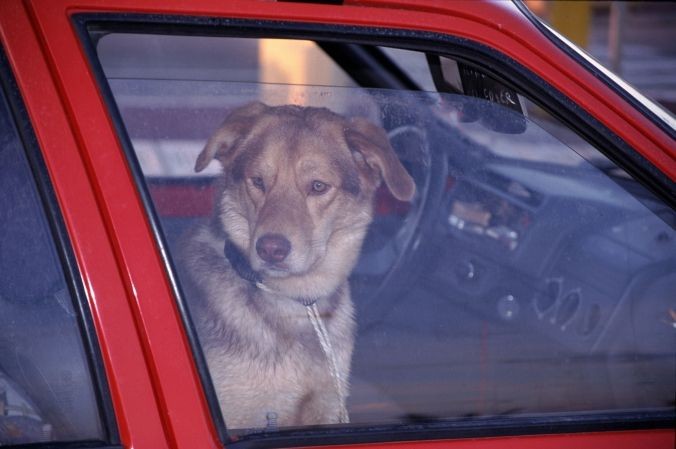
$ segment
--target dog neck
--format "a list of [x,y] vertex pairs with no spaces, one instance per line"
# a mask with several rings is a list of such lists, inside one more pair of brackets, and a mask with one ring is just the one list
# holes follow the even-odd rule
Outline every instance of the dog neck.
[[[281,293],[271,289],[264,284],[262,275],[253,269],[242,251],[229,239],[225,239],[224,252],[226,258],[237,274],[246,281],[256,288],[265,292],[282,296],[286,296]],[[309,306],[317,302],[318,298],[293,297],[291,298],[305,306]]]

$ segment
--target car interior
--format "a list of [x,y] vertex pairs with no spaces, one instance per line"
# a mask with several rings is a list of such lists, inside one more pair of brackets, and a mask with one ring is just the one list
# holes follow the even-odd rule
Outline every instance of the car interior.
[[[470,419],[583,415],[593,413],[673,410],[676,385],[674,350],[676,322],[676,217],[672,209],[612,161],[612,149],[594,148],[573,126],[560,121],[537,98],[528,98],[510,80],[509,72],[501,76],[466,56],[452,56],[361,43],[104,31],[96,29],[91,34],[109,90],[131,146],[130,163],[149,197],[149,219],[157,224],[159,243],[169,251],[168,267],[176,263],[170,255],[184,233],[211,213],[218,166],[194,174],[194,160],[208,137],[232,108],[250,101],[324,106],[346,115],[367,117],[386,128],[391,144],[417,184],[417,193],[411,204],[398,201],[382,188],[377,195],[374,219],[350,281],[358,325],[348,405],[352,425],[405,425],[464,422]],[[33,226],[16,220],[0,238],[2,253],[0,308],[0,406],[4,391],[21,399],[41,429],[46,425],[65,438],[71,435],[65,417],[96,416],[86,405],[96,401],[44,368],[47,353],[61,360],[84,358],[77,344],[49,341],[37,330],[73,321],[70,297],[51,285],[62,273],[42,278],[50,285],[30,284],[38,301],[19,298],[17,291],[6,291],[19,260],[33,271],[51,272],[45,256],[21,247],[22,260],[5,254]],[[73,362],[72,381],[87,377],[86,363]],[[97,434],[99,423],[89,420],[84,434]],[[1,214],[16,200],[0,196]],[[61,336],[67,340],[77,337],[77,325]],[[289,65],[306,67],[300,74],[289,70]],[[78,410],[56,410],[65,403]]]

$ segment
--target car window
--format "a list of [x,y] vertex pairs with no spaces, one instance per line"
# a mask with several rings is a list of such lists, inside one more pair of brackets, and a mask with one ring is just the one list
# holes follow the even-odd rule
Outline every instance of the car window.
[[91,356],[85,348],[81,319],[74,303],[74,295],[65,276],[60,251],[57,247],[50,222],[33,174],[34,164],[29,164],[24,145],[3,89],[0,89],[0,446],[21,445],[35,443],[86,442],[94,447],[107,439],[101,418],[97,387],[90,366]]
[[[180,300],[186,304],[207,365],[211,385],[231,439],[248,439],[290,429],[323,430],[339,425],[368,432],[372,425],[447,424],[495,417],[500,427],[522,418],[570,420],[580,416],[673,411],[676,373],[674,354],[676,251],[673,211],[566,126],[524,97],[516,108],[462,92],[437,92],[424,53],[389,48],[381,54],[414,79],[419,89],[403,89],[387,83],[363,87],[364,67],[350,67],[334,48],[323,55],[324,44],[307,41],[110,33],[99,39],[96,53],[129,143],[128,154],[140,188],[149,194],[148,213],[159,225],[158,243],[168,251],[168,267],[178,274]],[[376,72],[369,80],[387,79]]]

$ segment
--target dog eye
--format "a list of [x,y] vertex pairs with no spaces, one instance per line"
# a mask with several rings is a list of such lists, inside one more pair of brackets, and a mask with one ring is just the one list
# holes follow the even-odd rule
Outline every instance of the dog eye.
[[324,193],[328,190],[329,186],[329,185],[321,181],[316,180],[311,182],[311,193],[317,195],[323,194]]
[[262,191],[265,192],[265,187],[263,179],[260,177],[252,177],[250,179],[253,186]]

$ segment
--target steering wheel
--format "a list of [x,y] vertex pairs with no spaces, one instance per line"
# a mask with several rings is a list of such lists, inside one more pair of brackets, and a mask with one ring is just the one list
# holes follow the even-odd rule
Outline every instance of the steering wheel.
[[[429,238],[439,222],[439,213],[445,190],[448,171],[448,158],[445,150],[434,145],[439,140],[429,133],[434,133],[435,125],[425,126],[414,123],[403,123],[387,131],[391,144],[416,183],[416,193],[408,213],[403,217],[376,217],[367,234],[355,278],[369,270],[372,272],[362,276],[362,282],[353,282],[354,295],[358,303],[362,328],[377,322],[393,304],[407,294],[428,266],[435,247],[434,239]],[[436,120],[428,112],[425,118],[431,121]]]

